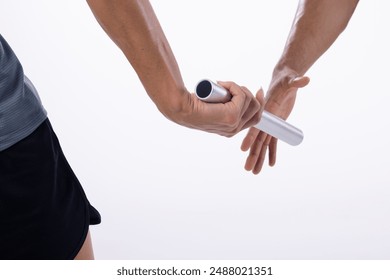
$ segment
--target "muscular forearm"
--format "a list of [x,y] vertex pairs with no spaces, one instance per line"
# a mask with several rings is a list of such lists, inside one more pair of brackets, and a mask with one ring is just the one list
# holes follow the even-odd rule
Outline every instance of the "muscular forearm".
[[87,0],[88,3],[96,18],[104,30],[123,52],[135,70],[144,86],[148,94],[163,114],[171,119],[179,114],[176,112],[184,110],[183,106],[188,102],[189,95],[185,88],[178,66],[168,42],[148,0]]
[[285,68],[293,70],[300,76],[304,75],[306,72],[325,51],[330,47],[347,25],[356,7],[358,0],[300,0],[296,15],[288,38],[282,55],[275,68],[275,72],[281,71]]
[[[281,57],[274,69],[273,76],[267,93],[265,109],[270,112],[284,119],[289,116],[294,106],[297,92],[298,89],[306,86],[309,82],[309,78],[304,75],[307,71],[326,50],[330,47],[347,25],[356,7],[358,0],[300,0],[297,12],[287,41]],[[276,151],[277,143],[276,139],[252,128],[243,141],[242,148],[246,152],[250,147],[250,151],[246,163],[245,168],[256,174],[261,171],[265,158],[266,151],[269,150],[269,162],[270,166],[274,166],[276,159]]]

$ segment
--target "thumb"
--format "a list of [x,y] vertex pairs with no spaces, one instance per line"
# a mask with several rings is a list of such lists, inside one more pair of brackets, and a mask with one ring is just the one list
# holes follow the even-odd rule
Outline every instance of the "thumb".
[[289,86],[291,88],[302,88],[309,84],[310,80],[310,78],[306,76],[302,76],[304,77],[297,77],[291,80],[290,79]]
[[257,91],[256,96],[256,98],[260,104],[261,108],[262,107],[265,105],[264,96],[264,92],[262,87]]

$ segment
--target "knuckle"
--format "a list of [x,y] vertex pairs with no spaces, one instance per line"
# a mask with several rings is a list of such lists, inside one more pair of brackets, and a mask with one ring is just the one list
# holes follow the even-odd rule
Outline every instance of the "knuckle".
[[233,137],[235,134],[231,131],[227,130],[221,133],[219,133],[220,135],[224,137],[229,138]]
[[256,149],[251,149],[249,153],[249,156],[252,157],[257,158],[259,154],[258,150]]
[[247,95],[248,95],[250,91],[249,90],[247,87],[243,86],[241,86],[242,91]]
[[237,127],[232,130],[232,135],[235,135],[241,131],[241,127]]
[[225,119],[225,125],[230,128],[234,128],[238,126],[239,120],[239,116],[236,114],[229,114],[231,115],[227,115]]

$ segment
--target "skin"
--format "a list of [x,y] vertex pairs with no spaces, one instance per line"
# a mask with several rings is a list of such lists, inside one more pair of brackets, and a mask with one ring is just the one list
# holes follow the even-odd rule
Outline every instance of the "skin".
[[[97,20],[108,35],[123,52],[138,75],[146,91],[162,114],[172,121],[184,126],[229,137],[259,122],[264,102],[261,88],[254,97],[248,89],[231,82],[220,82],[221,85],[231,92],[232,100],[224,104],[208,104],[200,101],[185,88],[178,65],[172,51],[149,1],[143,0],[86,0]],[[309,77],[302,76],[332,44],[345,28],[358,2],[357,0],[301,0],[283,53],[274,70],[265,105],[266,110],[285,119],[289,116],[295,103],[297,90],[309,84]],[[276,161],[277,140],[266,134],[254,128],[250,128],[247,135],[244,139],[241,147],[243,151],[250,150],[245,166],[247,170],[257,174],[261,171],[267,150],[269,150],[269,163],[272,167]],[[76,259],[94,259],[90,233],[86,240]]]
[[[242,130],[252,126],[258,122],[261,116],[260,107],[263,103],[263,90],[259,91],[256,97],[246,88],[231,82],[218,82],[232,94],[232,101],[222,104],[210,104],[202,102],[187,90],[183,82],[179,68],[173,53],[150,3],[145,0],[86,0],[98,22],[107,34],[122,51],[138,75],[147,93],[162,114],[172,121],[187,127],[221,135],[230,138]],[[91,239],[89,232],[86,240],[76,259],[94,259]]]
[[172,121],[184,126],[229,137],[233,136],[240,131],[256,124],[260,118],[260,103],[247,89],[232,82],[219,82],[232,93],[232,100],[224,104],[208,104],[197,99],[195,95],[190,93],[184,85],[178,65],[162,29],[149,1],[143,0],[86,0],[99,23],[108,35],[123,52],[137,73],[146,91],[162,114]]
[[[295,105],[296,94],[298,89],[306,86],[309,82],[309,78],[304,76],[309,69],[319,58],[333,43],[346,27],[358,3],[358,0],[300,0],[295,18],[282,54],[274,69],[272,79],[266,97],[265,111],[266,110],[286,120]],[[245,165],[245,169],[257,174],[261,171],[264,163],[267,150],[269,157],[268,161],[270,166],[274,166],[276,160],[277,140],[269,135],[254,128],[250,128],[242,143],[241,150],[249,152]]]
[[88,231],[88,233],[83,245],[79,252],[75,258],[75,260],[94,260],[94,255],[91,238],[90,231]]

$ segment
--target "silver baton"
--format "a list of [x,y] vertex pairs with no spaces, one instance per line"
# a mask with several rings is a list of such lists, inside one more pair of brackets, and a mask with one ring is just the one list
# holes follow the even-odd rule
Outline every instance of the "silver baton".
[[[300,144],[303,140],[304,135],[302,131],[280,118],[266,111],[263,111],[260,122],[254,126],[256,128],[262,131],[291,145],[295,146]],[[198,98],[203,101],[211,103],[225,103],[230,101],[232,96],[226,89],[208,79],[204,79],[199,82],[196,87],[195,92]]]

